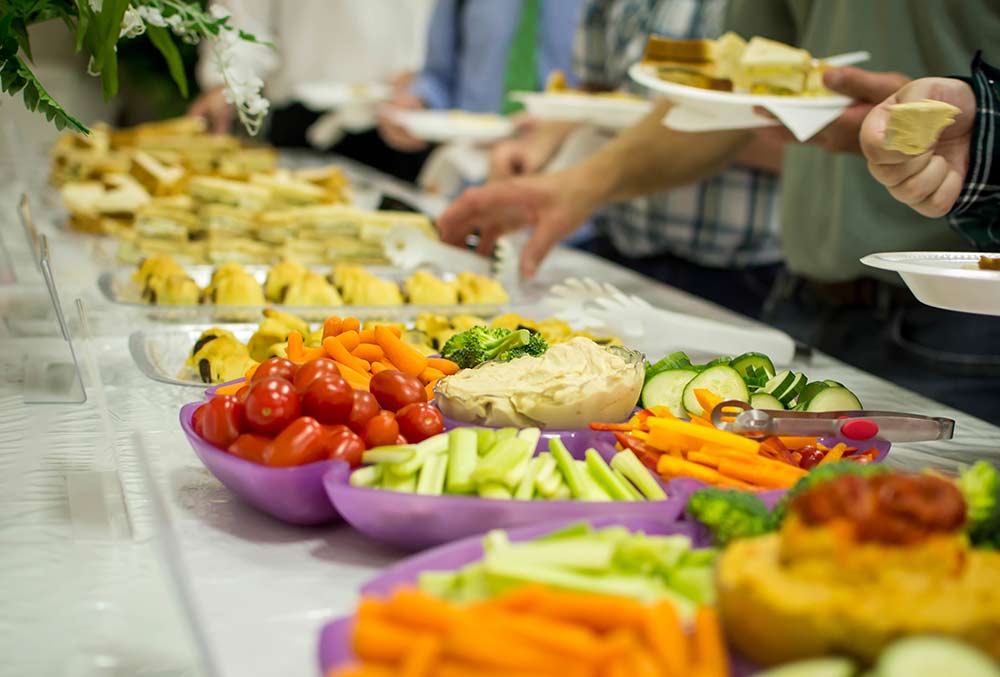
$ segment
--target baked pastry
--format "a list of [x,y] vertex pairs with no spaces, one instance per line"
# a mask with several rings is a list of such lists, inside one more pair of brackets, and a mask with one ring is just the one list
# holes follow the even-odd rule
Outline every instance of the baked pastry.
[[344,303],[351,305],[398,305],[403,304],[403,297],[398,285],[394,282],[380,279],[362,267],[349,265],[335,266],[333,273],[333,284],[339,291]]
[[265,301],[261,285],[254,277],[244,271],[231,273],[221,277],[213,283],[212,290],[209,296],[211,302],[217,305],[233,306],[242,305],[263,305]]
[[502,304],[509,302],[509,297],[503,287],[497,280],[470,272],[462,272],[457,277],[460,304]]
[[289,286],[305,275],[308,271],[300,264],[294,261],[284,260],[271,268],[264,283],[264,295],[267,300],[276,303],[282,303]]
[[243,377],[248,369],[254,362],[251,358],[247,348],[230,334],[226,332],[202,343],[189,360],[190,366],[196,370],[204,383],[220,383],[234,380]]
[[405,280],[403,286],[409,303],[413,304],[434,305],[453,305],[458,303],[458,290],[455,282],[447,282],[426,271],[417,271]]
[[164,277],[154,276],[147,280],[143,293],[143,297],[149,304],[164,305],[198,305],[200,298],[200,291],[195,281],[185,274],[171,274]]
[[149,278],[154,276],[163,277],[173,274],[184,274],[183,268],[169,255],[151,256],[142,261],[138,268],[132,275],[133,281],[141,288],[145,287]]
[[293,281],[287,286],[282,302],[287,305],[310,306],[336,306],[343,305],[343,301],[335,288],[321,275],[311,272],[307,272]]

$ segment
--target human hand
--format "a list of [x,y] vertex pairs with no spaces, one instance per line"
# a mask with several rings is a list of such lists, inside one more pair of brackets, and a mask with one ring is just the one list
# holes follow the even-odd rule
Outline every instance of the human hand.
[[399,151],[406,152],[415,152],[423,150],[429,146],[427,142],[414,136],[391,114],[395,111],[404,110],[421,110],[425,108],[424,102],[409,91],[399,90],[383,108],[380,112],[378,119],[378,132],[380,137],[390,146]]
[[[824,74],[824,85],[832,91],[854,99],[853,103],[836,119],[806,142],[823,148],[834,153],[861,153],[858,137],[862,122],[873,107],[908,82],[909,78],[903,74],[892,72],[875,72],[846,66],[828,69]],[[791,132],[781,127],[760,130],[760,134],[771,140],[777,138],[785,142],[797,141]],[[774,118],[773,114],[758,108],[754,112]]]
[[[894,198],[909,206],[922,215],[933,218],[941,217],[950,211],[961,192],[968,169],[972,134],[976,110],[975,94],[968,84],[960,80],[949,78],[925,78],[910,82],[873,109],[864,120],[860,135],[860,143],[872,176],[886,187]],[[954,123],[944,129],[937,143],[925,153],[915,156],[884,148],[886,127],[889,117],[888,107],[894,104],[924,100],[931,99],[952,104],[961,110]]]
[[534,232],[523,250],[520,264],[522,275],[532,277],[547,254],[554,245],[577,229],[585,222],[597,205],[592,202],[594,191],[588,189],[586,181],[574,167],[562,172],[509,179],[484,186],[469,188],[452,203],[436,222],[443,241],[462,246],[469,234],[478,230],[480,239],[477,251],[483,254],[491,253],[498,238],[506,233],[533,226]]
[[218,135],[227,134],[231,129],[234,116],[233,106],[225,99],[224,87],[220,86],[213,89],[202,92],[192,103],[188,111],[188,116],[204,118],[211,132]]
[[547,122],[519,114],[513,118],[518,130],[518,136],[495,143],[490,153],[488,177],[491,182],[519,176],[539,173],[553,158],[561,146],[567,135],[576,126],[571,123]]

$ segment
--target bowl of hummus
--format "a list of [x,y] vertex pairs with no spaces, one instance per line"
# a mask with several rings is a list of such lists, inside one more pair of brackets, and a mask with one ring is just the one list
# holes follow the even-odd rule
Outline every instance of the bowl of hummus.
[[553,428],[582,428],[594,421],[624,421],[631,415],[640,395],[644,378],[644,362],[642,354],[617,346],[602,346],[587,338],[578,337],[552,346],[541,356],[526,356],[506,362],[487,362],[473,369],[467,369],[441,379],[435,389],[436,403],[444,415],[454,420],[477,425]]

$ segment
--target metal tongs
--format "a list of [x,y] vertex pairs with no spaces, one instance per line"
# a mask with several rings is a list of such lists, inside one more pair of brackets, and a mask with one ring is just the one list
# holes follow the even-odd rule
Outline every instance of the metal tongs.
[[810,412],[753,409],[745,402],[738,400],[726,400],[715,406],[711,413],[711,421],[717,428],[749,437],[792,436],[839,437],[850,440],[863,441],[877,437],[895,443],[952,439],[955,422],[951,419],[904,413],[879,411],[854,411]]

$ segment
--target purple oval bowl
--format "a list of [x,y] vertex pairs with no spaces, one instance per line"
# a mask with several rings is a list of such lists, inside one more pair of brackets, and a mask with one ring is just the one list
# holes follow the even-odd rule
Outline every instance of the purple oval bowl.
[[215,396],[216,393],[220,388],[238,383],[244,382],[246,378],[240,378],[234,380],[222,383],[212,385],[205,390],[204,395],[206,399],[208,399]]
[[[443,571],[453,570],[479,560],[483,555],[481,535],[464,539],[406,559],[391,567],[361,588],[362,595],[385,596],[400,586],[416,583],[421,572],[434,570]],[[320,667],[324,675],[334,668],[349,664],[354,658],[350,641],[354,618],[350,616],[332,621],[323,627],[320,634],[318,652]],[[651,535],[683,534],[691,537],[696,548],[706,545],[698,540],[698,531],[691,524],[672,523],[646,517],[607,515],[584,520],[596,527],[621,525],[633,531],[642,531]],[[522,541],[538,537],[582,520],[570,519],[538,524],[508,531],[510,541]],[[753,667],[738,657],[732,656],[733,674],[739,677],[751,674]]]
[[180,411],[181,426],[196,454],[209,471],[237,496],[257,509],[285,522],[298,525],[316,525],[330,523],[339,517],[324,488],[324,476],[342,477],[346,483],[350,471],[347,464],[341,461],[323,461],[295,467],[275,468],[260,465],[235,456],[211,444],[194,432],[192,420],[195,411],[203,402],[185,404]]
[[[443,544],[498,528],[511,528],[534,524],[542,521],[596,519],[610,514],[639,519],[648,519],[668,524],[678,521],[689,494],[673,495],[667,484],[660,482],[668,493],[668,499],[655,501],[590,502],[575,500],[509,500],[460,495],[431,496],[396,492],[383,489],[350,486],[348,475],[330,472],[323,479],[329,498],[344,520],[360,532],[375,540],[407,550],[417,550]],[[594,448],[608,461],[616,452],[613,446],[590,431],[574,431],[578,434],[563,440],[574,459],[583,459],[587,448]],[[547,437],[542,438],[535,454],[547,448]],[[554,436],[556,431],[548,431],[548,437]]]

